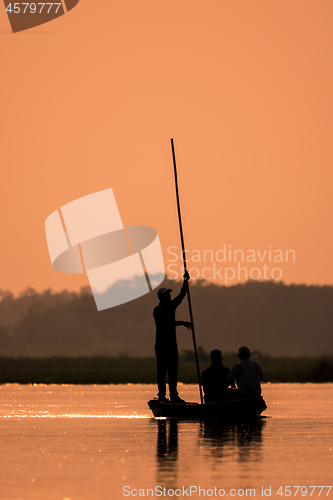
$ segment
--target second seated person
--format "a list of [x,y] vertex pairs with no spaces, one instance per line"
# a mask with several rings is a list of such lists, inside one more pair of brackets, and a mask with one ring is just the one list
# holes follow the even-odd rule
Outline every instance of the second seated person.
[[240,362],[234,365],[231,370],[226,382],[226,386],[233,384],[235,379],[236,379],[239,394],[239,398],[251,398],[255,396],[261,396],[261,380],[264,378],[260,364],[256,361],[250,360],[251,354],[249,347],[243,346],[239,348],[238,356],[240,360]]

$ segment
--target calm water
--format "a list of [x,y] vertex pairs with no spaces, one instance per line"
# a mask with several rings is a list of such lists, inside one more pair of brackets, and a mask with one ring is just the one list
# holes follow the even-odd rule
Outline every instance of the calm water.
[[[146,401],[155,395],[155,386],[147,385],[87,386],[53,385],[24,386],[11,384],[0,386],[0,500],[98,500],[135,498],[166,498],[199,498],[222,498],[218,494],[236,498],[266,498],[271,491],[270,499],[285,499],[290,485],[292,498],[333,498],[333,490],[323,489],[304,489],[310,486],[329,486],[333,484],[333,384],[289,384],[263,385],[263,394],[268,406],[267,417],[250,426],[211,427],[201,422],[182,422],[152,419]],[[198,387],[184,385],[180,387],[180,395],[189,401],[198,401]],[[286,495],[276,493],[281,485]],[[303,486],[298,491],[291,486]],[[267,495],[262,495],[263,486]]]

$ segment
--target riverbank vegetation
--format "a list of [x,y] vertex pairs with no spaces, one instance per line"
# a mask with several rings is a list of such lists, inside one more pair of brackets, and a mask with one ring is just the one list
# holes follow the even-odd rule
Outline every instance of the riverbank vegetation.
[[[93,384],[156,383],[156,365],[154,357],[133,358],[124,356],[112,358],[102,357],[87,358],[89,357],[72,358],[54,357],[41,359],[0,357],[0,383],[42,384]],[[262,367],[264,374],[264,381],[273,383],[284,382],[333,382],[333,357],[310,358],[264,357],[256,357]],[[180,358],[178,380],[184,383],[197,383],[197,379],[195,363],[187,355]],[[238,361],[236,355],[224,355],[224,364],[229,367]],[[199,362],[201,371],[209,365],[209,360]]]
[[[332,312],[333,286],[286,285],[282,283],[252,281],[228,287],[202,282],[191,282],[191,296],[195,322],[197,345],[202,347],[206,353],[217,348],[225,352],[237,352],[240,345],[248,345],[251,350],[277,357],[319,357],[325,354],[333,356],[333,317]],[[132,357],[154,356],[155,327],[152,312],[158,302],[156,290],[128,303],[98,312],[90,289],[86,288],[77,293],[66,291],[56,293],[49,290],[39,293],[30,288],[15,298],[11,292],[0,290],[0,357],[17,358],[21,357],[40,358],[117,357],[125,355]],[[187,329],[180,327],[176,329],[180,351],[192,349],[192,338]],[[189,320],[188,305],[185,299],[177,310],[177,320]],[[173,289],[173,297],[179,292],[181,283],[165,279],[161,286]]]

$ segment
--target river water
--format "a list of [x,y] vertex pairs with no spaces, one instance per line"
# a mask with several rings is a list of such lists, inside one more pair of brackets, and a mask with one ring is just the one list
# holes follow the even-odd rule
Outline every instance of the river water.
[[[153,419],[146,402],[155,396],[156,387],[152,385],[28,385],[8,384],[0,386],[0,500],[118,500],[128,498],[266,498],[333,498],[333,450],[333,384],[263,384],[263,394],[268,406],[263,418],[250,425],[236,425],[214,426],[202,422]],[[181,385],[180,396],[189,401],[198,401],[198,388],[192,385]]]

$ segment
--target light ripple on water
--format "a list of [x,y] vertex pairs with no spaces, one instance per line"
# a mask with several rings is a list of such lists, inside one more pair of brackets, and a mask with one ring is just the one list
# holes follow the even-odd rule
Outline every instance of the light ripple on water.
[[94,418],[98,419],[105,418],[130,419],[149,419],[152,417],[149,415],[114,415],[110,414],[106,415],[90,414],[85,414],[73,413],[71,414],[36,414],[30,415],[26,414],[22,414],[0,415],[0,418]]

